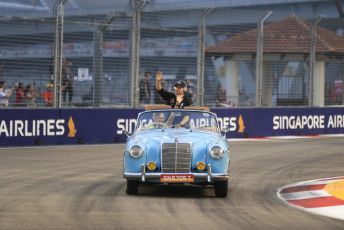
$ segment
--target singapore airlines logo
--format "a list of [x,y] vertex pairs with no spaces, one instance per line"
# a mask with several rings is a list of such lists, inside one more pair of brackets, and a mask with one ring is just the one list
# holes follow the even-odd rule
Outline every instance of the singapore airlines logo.
[[218,120],[220,127],[228,127],[230,132],[233,132],[244,133],[246,129],[244,118],[240,113],[239,116],[225,117],[218,117]]
[[[67,131],[66,123],[66,119],[46,119],[24,120],[0,120],[0,137],[28,137],[51,136],[64,136]],[[72,117],[70,116],[67,124],[69,131],[67,136],[72,138],[76,136],[76,131],[75,124]]]
[[241,133],[243,133],[245,129],[245,126],[244,121],[242,116],[240,114],[238,122],[239,128],[238,132]]
[[69,132],[68,137],[75,137],[77,130],[75,129],[75,125],[72,117],[70,117],[68,123]]

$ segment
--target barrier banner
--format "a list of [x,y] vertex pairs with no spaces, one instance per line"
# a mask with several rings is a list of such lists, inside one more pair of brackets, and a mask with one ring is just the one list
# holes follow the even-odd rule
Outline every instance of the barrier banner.
[[[61,112],[61,117],[72,125],[68,127],[69,133],[63,137],[64,143],[85,143],[89,144],[98,143],[118,143],[125,142],[126,136],[121,134],[122,130],[124,129],[131,133],[134,131],[137,116],[139,112],[144,111],[139,109],[63,109]],[[73,120],[73,124],[68,121]]]
[[0,112],[0,146],[12,146],[35,145],[45,144],[49,145],[53,145],[62,143],[61,136],[63,136],[66,128],[64,123],[66,122],[60,119],[60,110],[50,109],[37,109],[33,110],[19,109],[2,109]]
[[[125,142],[126,136],[121,134],[123,128],[130,133],[134,130],[138,113],[143,109],[110,109],[4,109],[0,110],[0,146],[19,146],[42,145],[75,144],[87,144],[118,143]],[[229,131],[225,134],[229,138],[238,138],[293,135],[302,135],[335,134],[344,133],[344,107],[332,107],[328,108],[249,108],[245,109],[239,108],[215,108],[210,110],[217,114],[219,124],[223,127],[228,127]]]
[[91,144],[112,143],[125,142],[126,136],[120,134],[123,128],[132,133],[135,126],[135,121],[140,110],[136,109],[5,109],[0,111],[0,146],[19,146],[42,145],[75,144]]
[[219,122],[222,126],[228,126],[230,131],[226,134],[228,138],[257,137],[275,136],[300,135],[338,134],[344,132],[344,107],[337,108],[269,108],[229,109],[212,109],[211,111],[217,114]]

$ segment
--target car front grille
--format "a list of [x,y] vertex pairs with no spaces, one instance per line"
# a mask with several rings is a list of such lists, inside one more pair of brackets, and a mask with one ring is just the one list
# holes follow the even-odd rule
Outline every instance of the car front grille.
[[191,153],[190,148],[190,144],[186,143],[164,143],[162,146],[162,172],[165,173],[189,173],[190,171],[190,159]]

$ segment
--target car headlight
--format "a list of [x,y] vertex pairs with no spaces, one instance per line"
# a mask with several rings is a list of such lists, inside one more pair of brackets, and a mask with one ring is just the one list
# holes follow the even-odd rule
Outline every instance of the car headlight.
[[224,153],[224,151],[221,147],[217,146],[213,146],[209,151],[210,156],[215,159],[219,159],[223,157]]
[[141,146],[135,145],[131,147],[129,151],[130,156],[133,158],[138,158],[142,156],[143,152],[143,150]]

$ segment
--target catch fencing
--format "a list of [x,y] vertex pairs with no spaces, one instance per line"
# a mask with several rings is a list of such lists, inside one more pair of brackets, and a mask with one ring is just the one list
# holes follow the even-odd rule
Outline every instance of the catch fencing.
[[[107,5],[94,9],[92,14],[74,9],[72,1],[48,1],[52,7],[37,4],[35,13],[27,14],[24,7],[19,8],[15,6],[8,14],[0,17],[0,81],[6,81],[7,85],[3,87],[9,96],[8,107],[65,108],[90,107],[122,107],[139,108],[146,104],[159,104],[164,103],[155,90],[155,72],[162,70],[164,78],[163,87],[172,91],[175,80],[185,80],[188,85],[187,91],[191,94],[193,104],[214,107],[239,107],[320,106],[344,105],[344,36],[344,19],[328,19],[324,17],[305,19],[301,16],[255,10],[204,7],[199,9],[170,10],[167,4],[165,9],[156,9],[142,0],[131,0],[125,5],[119,3],[118,10],[105,9]],[[48,14],[41,13],[46,9]]]

